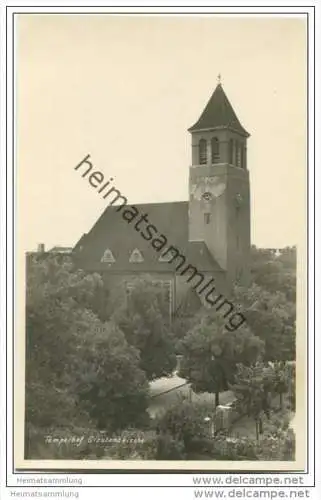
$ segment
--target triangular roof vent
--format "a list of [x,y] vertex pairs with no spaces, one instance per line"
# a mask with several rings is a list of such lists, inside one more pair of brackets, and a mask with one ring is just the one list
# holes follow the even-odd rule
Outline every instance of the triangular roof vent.
[[144,261],[144,259],[140,251],[136,248],[135,248],[131,254],[129,260],[129,262],[134,263],[139,263]]
[[107,248],[104,252],[104,253],[101,259],[101,262],[112,263],[116,262],[114,257],[113,254],[109,248]]

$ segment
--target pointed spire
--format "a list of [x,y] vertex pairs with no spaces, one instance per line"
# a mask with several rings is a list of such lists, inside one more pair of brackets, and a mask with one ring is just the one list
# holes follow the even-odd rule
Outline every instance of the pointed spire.
[[188,130],[192,132],[199,130],[221,128],[228,128],[248,137],[249,133],[244,129],[237,117],[223,89],[221,82],[221,76],[219,73],[218,78],[218,83],[211,97],[197,122]]

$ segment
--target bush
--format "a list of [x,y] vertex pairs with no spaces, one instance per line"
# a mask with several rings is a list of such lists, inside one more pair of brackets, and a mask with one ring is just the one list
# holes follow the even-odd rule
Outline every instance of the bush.
[[168,409],[157,421],[157,429],[159,434],[170,434],[175,440],[184,444],[185,453],[196,447],[191,443],[198,439],[205,439],[209,437],[209,424],[204,419],[209,416],[213,417],[213,406],[210,404],[194,404],[183,398]]
[[275,436],[269,436],[263,437],[260,441],[257,451],[257,455],[259,460],[264,460],[285,461],[283,460],[291,461],[295,460],[295,437],[294,433],[292,429],[288,429],[283,435]]
[[144,432],[140,430],[131,429],[124,431],[116,437],[116,439],[112,440],[104,446],[104,454],[103,458],[106,460],[110,459],[117,460],[152,460],[156,459],[158,445],[158,441],[155,432],[148,431]]
[[157,447],[156,460],[185,460],[186,456],[184,442],[180,440],[175,439],[171,434],[167,433],[163,433],[157,437]]
[[213,449],[212,454],[214,459],[221,460],[257,460],[256,447],[256,441],[252,439],[244,437],[240,438],[224,436],[218,436],[213,442]]

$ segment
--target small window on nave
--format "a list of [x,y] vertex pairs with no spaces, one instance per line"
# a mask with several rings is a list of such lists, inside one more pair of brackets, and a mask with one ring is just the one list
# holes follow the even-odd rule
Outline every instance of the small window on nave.
[[144,261],[144,259],[140,251],[136,248],[137,249],[134,249],[129,258],[129,262],[134,263],[139,263]]
[[169,318],[171,317],[172,305],[172,299],[173,301],[172,292],[172,282],[169,280],[166,280],[156,279],[152,281],[153,285],[160,288],[163,292],[166,305],[166,309],[168,310]]
[[236,283],[238,283],[242,280],[243,274],[243,269],[241,267],[237,267],[236,270],[235,275],[235,279]]
[[104,253],[101,259],[101,262],[111,263],[115,262],[115,258],[114,258],[113,254],[110,249],[107,248],[104,252]]
[[130,282],[126,282],[125,285],[127,295],[130,295],[134,289],[135,287],[134,283]]

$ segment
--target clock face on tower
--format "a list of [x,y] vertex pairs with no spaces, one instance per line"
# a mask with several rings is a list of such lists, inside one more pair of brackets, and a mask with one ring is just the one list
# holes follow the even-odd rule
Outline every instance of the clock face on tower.
[[199,201],[203,200],[204,201],[209,202],[216,198],[220,196],[225,192],[226,186],[225,181],[220,178],[216,177],[198,177],[194,182],[191,187],[191,198]]
[[207,191],[208,192],[205,192],[202,196],[203,200],[206,201],[211,201],[212,199],[212,195],[211,193]]

